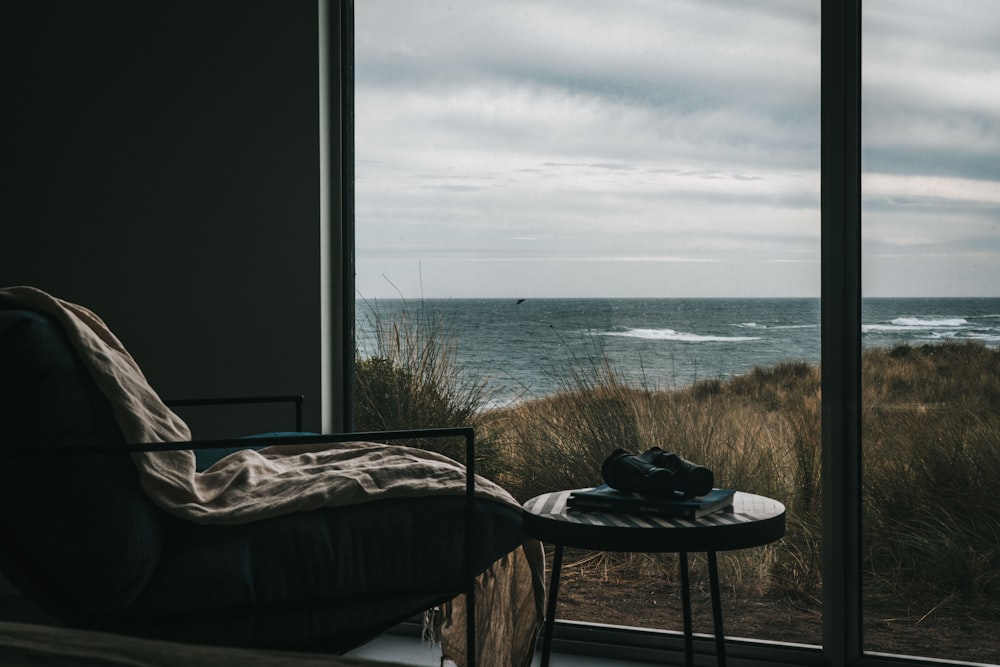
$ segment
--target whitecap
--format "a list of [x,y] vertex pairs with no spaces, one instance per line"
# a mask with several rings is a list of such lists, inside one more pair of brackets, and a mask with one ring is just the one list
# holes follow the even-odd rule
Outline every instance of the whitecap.
[[989,331],[982,331],[960,332],[953,331],[949,332],[932,332],[926,339],[936,340],[963,341],[976,341],[989,344],[1000,342],[1000,333],[996,333]]
[[607,332],[603,335],[612,336],[636,338],[647,340],[690,342],[743,342],[761,340],[761,337],[733,336],[721,336],[703,335],[681,332],[671,329],[659,329],[637,328],[623,331]]
[[862,332],[885,332],[912,331],[941,328],[957,328],[969,325],[968,321],[962,318],[924,319],[909,317],[902,317],[891,320],[890,323],[862,324]]
[[891,320],[891,324],[901,327],[922,328],[951,327],[961,327],[969,324],[967,320],[960,318],[924,319],[912,317],[902,317]]
[[738,328],[755,329],[778,330],[804,329],[809,328],[818,328],[819,324],[801,324],[775,325],[761,324],[754,322],[744,322],[732,325]]

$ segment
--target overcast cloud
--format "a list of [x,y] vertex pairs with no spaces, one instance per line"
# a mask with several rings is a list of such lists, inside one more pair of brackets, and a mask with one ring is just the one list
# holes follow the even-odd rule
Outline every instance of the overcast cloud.
[[[475,2],[361,0],[356,4],[357,284],[362,297],[753,296],[817,296],[819,292],[820,3],[807,0],[736,1],[590,0]],[[864,94],[865,293],[872,295],[999,295],[1000,284],[1000,4],[991,0],[953,2],[866,0]]]

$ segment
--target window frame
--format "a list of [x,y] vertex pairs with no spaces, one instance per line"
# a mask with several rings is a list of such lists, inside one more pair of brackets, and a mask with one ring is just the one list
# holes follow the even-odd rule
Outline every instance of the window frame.
[[[860,667],[959,665],[972,663],[863,652],[862,634],[861,531],[861,106],[861,0],[821,0],[821,304],[823,565],[823,646],[816,647],[761,640],[726,639],[730,657],[746,665],[828,665]],[[321,55],[321,125],[326,128],[323,150],[324,227],[323,252],[328,253],[329,277],[340,281],[325,300],[333,350],[325,366],[341,383],[331,383],[335,414],[331,422],[349,429],[353,426],[354,287],[354,0],[319,0]],[[677,633],[563,621],[556,623],[555,650],[632,659],[662,660],[664,650],[682,655],[683,645]],[[710,638],[696,640],[696,648],[712,653]]]
[[861,566],[861,86],[861,0],[826,1],[821,3],[821,332],[822,475],[823,520],[821,558],[823,573],[823,653],[832,665],[862,665]]

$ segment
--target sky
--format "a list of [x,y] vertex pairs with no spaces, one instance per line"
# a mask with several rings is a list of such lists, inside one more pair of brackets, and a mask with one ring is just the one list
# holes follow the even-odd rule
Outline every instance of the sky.
[[[809,0],[460,0],[359,0],[356,4],[356,284],[361,298],[726,297],[818,297],[820,289],[820,2]],[[993,0],[864,0],[863,31],[863,291],[866,296],[1000,296],[1000,3]]]

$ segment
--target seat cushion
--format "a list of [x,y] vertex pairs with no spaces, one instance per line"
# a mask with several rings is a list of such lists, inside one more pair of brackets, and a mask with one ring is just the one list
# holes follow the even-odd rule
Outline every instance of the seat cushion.
[[[150,502],[140,488],[137,471],[128,454],[78,457],[40,457],[4,461],[0,467],[0,570],[22,592],[45,611],[65,621],[87,624],[110,622],[134,601],[156,568],[165,537],[164,514]],[[52,318],[31,310],[4,309],[0,303],[0,449],[63,447],[123,444],[122,437],[112,415],[110,404],[96,387],[60,327]]]
[[[207,526],[175,521],[161,563],[143,595],[138,599],[129,620],[139,634],[204,643],[279,648],[318,648],[341,651],[357,646],[401,620],[454,596],[461,591],[464,562],[463,527],[464,497],[435,497],[405,500],[385,500],[354,506],[314,510],[236,526]],[[479,573],[522,542],[521,515],[516,509],[489,501],[476,501],[477,542],[476,566]]]

